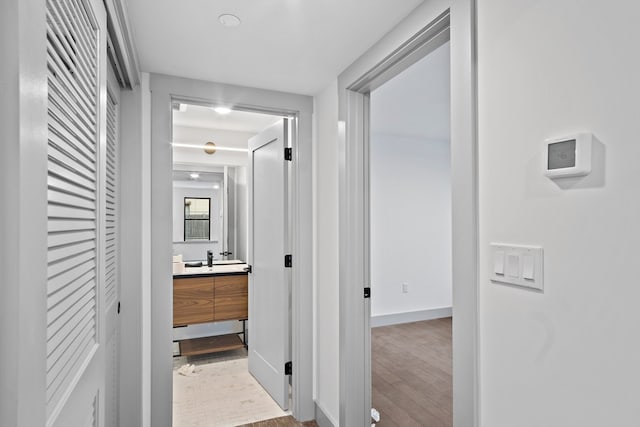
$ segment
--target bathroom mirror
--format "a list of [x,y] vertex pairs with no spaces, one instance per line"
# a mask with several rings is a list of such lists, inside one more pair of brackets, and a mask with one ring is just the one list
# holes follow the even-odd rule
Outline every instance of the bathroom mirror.
[[239,214],[246,218],[246,187],[242,187],[243,178],[244,170],[231,166],[224,166],[203,170],[203,166],[175,164],[173,174],[173,238],[174,254],[182,254],[185,260],[196,261],[205,259],[207,250],[212,250],[215,260],[237,259],[245,259],[246,245],[237,242],[246,237],[246,227],[238,218]]

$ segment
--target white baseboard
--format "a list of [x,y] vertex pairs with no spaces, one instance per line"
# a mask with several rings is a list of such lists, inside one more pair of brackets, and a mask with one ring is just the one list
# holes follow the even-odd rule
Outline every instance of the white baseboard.
[[319,427],[334,427],[339,425],[333,421],[325,412],[317,402],[315,402],[315,420]]
[[373,316],[371,318],[371,327],[386,326],[405,323],[443,318],[452,316],[452,307],[445,307],[443,308],[439,308],[401,313]]

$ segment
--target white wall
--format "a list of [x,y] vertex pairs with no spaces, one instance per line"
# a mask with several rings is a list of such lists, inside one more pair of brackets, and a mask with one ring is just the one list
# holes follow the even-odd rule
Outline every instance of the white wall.
[[[226,147],[247,148],[248,140],[256,133],[180,126],[173,126],[173,142],[189,144],[204,145],[206,142],[211,141],[220,146]],[[210,155],[199,149],[174,147],[173,152],[173,159],[174,163],[193,163],[215,165],[246,166],[248,161],[248,154],[245,152],[236,152],[219,150]]]
[[338,112],[337,80],[334,80],[327,88],[315,97],[314,110],[315,137],[314,144],[314,229],[315,240],[314,249],[314,328],[315,334],[314,357],[314,397],[317,405],[335,426],[338,426],[339,414],[339,384],[338,277],[338,142],[337,126]]
[[[451,186],[449,140],[437,141],[405,136],[373,133],[371,137],[370,160],[371,268],[371,317],[451,307]],[[379,109],[372,98],[372,121],[376,117],[373,113]],[[402,283],[408,283],[408,293],[402,293]]]
[[[370,93],[370,157],[371,301],[372,326],[414,321],[450,315],[452,300],[452,253],[450,138],[450,43],[446,42],[399,74]],[[402,283],[408,284],[408,293],[402,293]]]
[[[604,1],[542,1],[478,0],[479,169],[480,213],[480,333],[481,365],[480,394],[482,426],[489,427],[566,427],[637,426],[639,421],[638,389],[640,382],[640,342],[638,338],[640,288],[634,268],[640,255],[640,226],[640,199],[638,195],[640,147],[640,56],[638,52],[640,3],[623,0]],[[489,283],[489,242],[542,245],[544,249],[544,294]],[[594,171],[589,177],[554,182],[544,177],[540,171],[543,139],[578,131],[591,131],[599,141]]]

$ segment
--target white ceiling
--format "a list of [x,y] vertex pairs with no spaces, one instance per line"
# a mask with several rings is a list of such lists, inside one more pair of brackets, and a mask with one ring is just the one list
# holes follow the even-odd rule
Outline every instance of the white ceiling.
[[450,140],[450,46],[448,42],[378,88],[371,92],[371,132],[416,137],[425,139]]
[[[127,0],[129,19],[137,48],[141,67],[144,71],[239,85],[313,95],[320,91],[345,68],[424,0],[171,0]],[[223,13],[236,14],[242,21],[242,25],[232,28],[222,26],[216,18]]]
[[273,115],[232,110],[231,112],[225,115],[216,113],[212,108],[190,104],[186,106],[186,111],[182,112],[175,110],[173,112],[173,125],[200,128],[257,133],[263,130],[280,119],[281,117]]
[[209,184],[222,182],[224,174],[219,172],[213,172],[199,171],[197,172],[199,176],[196,178],[191,178],[192,171],[187,171],[173,170],[173,181],[192,182],[208,183]]

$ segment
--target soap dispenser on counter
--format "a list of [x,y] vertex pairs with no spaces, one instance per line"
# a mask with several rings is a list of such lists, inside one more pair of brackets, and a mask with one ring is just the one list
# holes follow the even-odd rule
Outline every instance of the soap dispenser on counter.
[[210,250],[208,250],[207,253],[207,265],[208,267],[212,267],[213,265],[213,252]]

